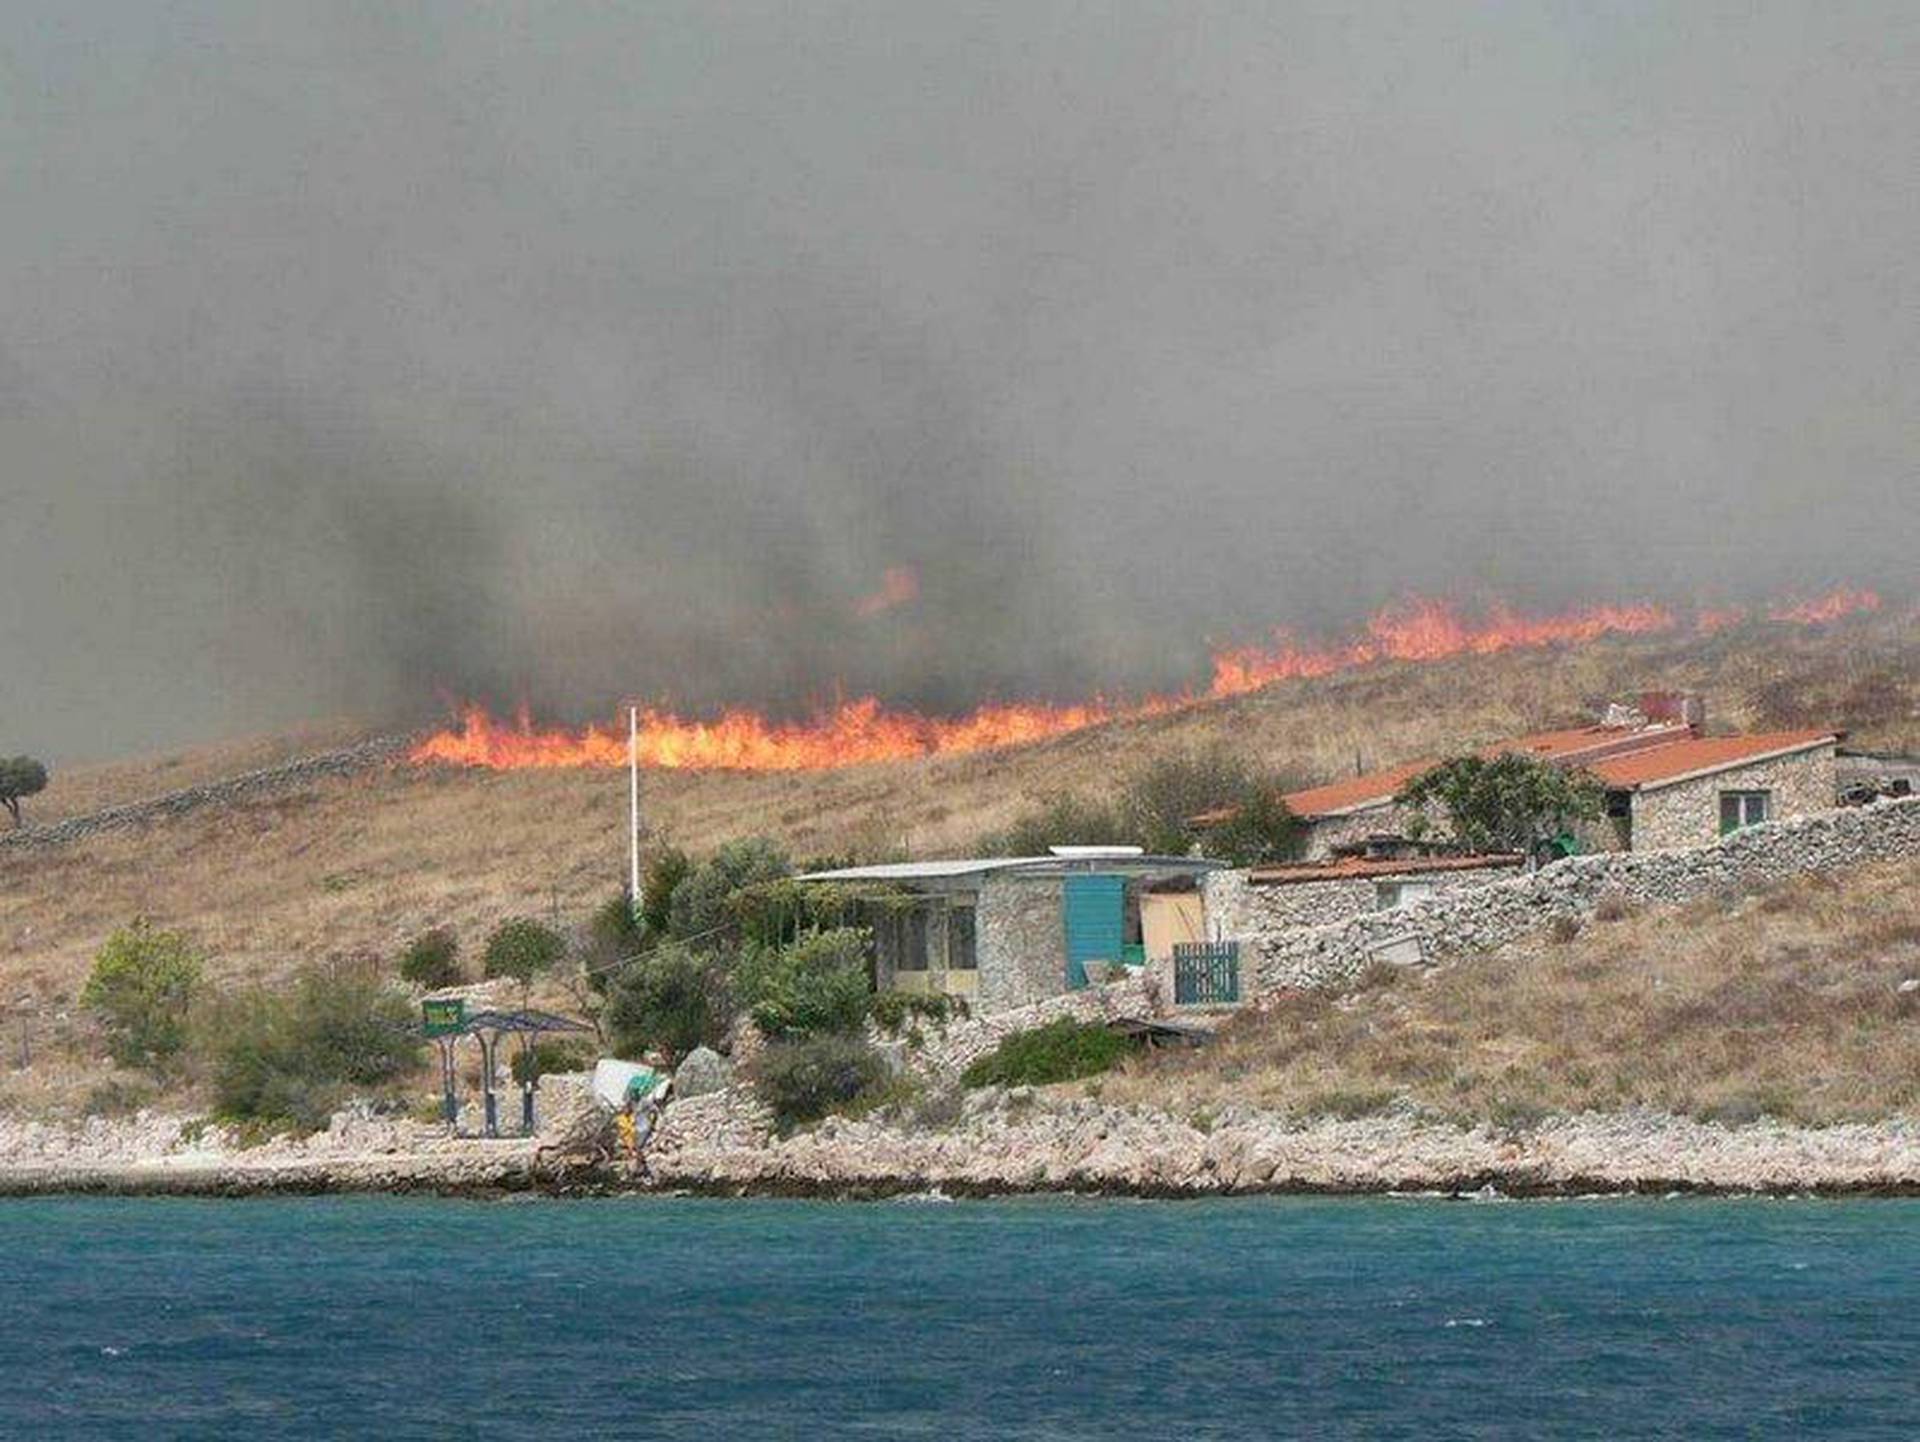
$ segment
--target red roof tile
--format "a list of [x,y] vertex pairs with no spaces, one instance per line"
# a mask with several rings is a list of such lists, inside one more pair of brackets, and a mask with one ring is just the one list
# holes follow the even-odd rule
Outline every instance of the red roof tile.
[[[1626,789],[1668,782],[1698,772],[1745,764],[1763,756],[1805,749],[1840,736],[1832,729],[1702,738],[1680,723],[1634,728],[1592,726],[1531,734],[1494,743],[1478,751],[1484,757],[1517,752],[1586,768],[1612,787]],[[1295,815],[1311,820],[1387,804],[1404,785],[1440,762],[1430,758],[1290,793],[1283,798]]]
[[1696,774],[1708,774],[1773,756],[1786,755],[1837,742],[1841,734],[1832,730],[1804,730],[1717,737],[1690,737],[1643,751],[1590,763],[1587,768],[1611,788],[1631,789],[1668,784]]

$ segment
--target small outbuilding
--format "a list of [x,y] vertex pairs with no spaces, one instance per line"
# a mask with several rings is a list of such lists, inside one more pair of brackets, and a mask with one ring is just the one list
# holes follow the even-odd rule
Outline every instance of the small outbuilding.
[[1084,987],[1115,969],[1170,957],[1174,944],[1207,940],[1199,880],[1221,864],[1196,858],[1147,855],[1133,847],[1054,847],[1047,856],[955,858],[861,866],[809,873],[797,878],[804,883],[885,885],[912,902],[874,911],[876,988],[962,997],[981,1013],[1009,1010]]

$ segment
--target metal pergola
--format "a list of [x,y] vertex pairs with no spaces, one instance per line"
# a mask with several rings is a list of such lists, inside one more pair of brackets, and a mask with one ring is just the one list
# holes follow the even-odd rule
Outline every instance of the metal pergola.
[[[499,1041],[506,1036],[518,1036],[522,1055],[526,1055],[537,1036],[545,1034],[592,1034],[593,1028],[581,1021],[538,1009],[499,1010],[491,1009],[463,1015],[457,1025],[426,1026],[425,1032],[439,1050],[443,1085],[443,1114],[451,1132],[458,1116],[458,1093],[456,1073],[456,1046],[463,1037],[472,1036],[479,1041],[485,1137],[499,1137],[498,1099],[493,1086]],[[535,1129],[533,1080],[529,1077],[521,1082],[523,1134],[532,1135]]]

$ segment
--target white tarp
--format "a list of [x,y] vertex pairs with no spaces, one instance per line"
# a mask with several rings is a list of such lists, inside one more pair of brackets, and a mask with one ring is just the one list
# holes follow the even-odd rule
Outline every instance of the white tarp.
[[607,1058],[597,1061],[593,1075],[592,1090],[595,1097],[616,1110],[624,1109],[630,1101],[651,1097],[662,1101],[671,1083],[658,1072],[644,1065]]

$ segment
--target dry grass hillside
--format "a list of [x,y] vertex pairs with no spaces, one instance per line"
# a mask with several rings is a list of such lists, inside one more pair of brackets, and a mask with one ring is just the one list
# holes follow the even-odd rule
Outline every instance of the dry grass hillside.
[[[697,851],[739,834],[771,833],[800,854],[938,854],[1008,822],[1036,792],[1103,788],[1152,755],[1223,741],[1304,780],[1465,746],[1514,731],[1581,719],[1583,699],[1669,684],[1708,691],[1714,724],[1745,727],[1833,720],[1869,744],[1920,747],[1920,646],[1911,617],[1884,616],[1811,632],[1758,627],[1699,640],[1612,641],[1569,652],[1517,653],[1421,665],[1391,664],[1313,681],[1280,683],[1256,694],[1149,721],[1113,725],[1021,750],[800,775],[655,773],[646,779],[646,810],[655,835]],[[0,1016],[51,1018],[69,1009],[94,951],[110,930],[138,914],[191,932],[214,958],[215,975],[281,975],[306,958],[390,952],[430,923],[453,926],[471,951],[501,917],[526,912],[574,923],[619,886],[624,869],[625,776],[611,772],[466,772],[397,766],[59,847],[0,850]],[[316,733],[58,774],[32,814],[42,820],[148,795],[346,738],[342,727]]]
[[1382,967],[1353,994],[1294,993],[1228,1023],[1214,1045],[1198,1053],[1156,1054],[1094,1084],[1107,1100],[1148,1103],[1202,1116],[1227,1104],[1268,1106],[1301,1114],[1361,1115],[1404,1104],[1457,1120],[1521,1124],[1546,1114],[1643,1108],[1737,1124],[1767,1116],[1814,1125],[1920,1112],[1920,985],[1901,987],[1920,978],[1920,861],[1871,866],[1843,876],[1808,876],[1759,892],[1593,921],[1577,935],[1535,940],[1423,974]]

